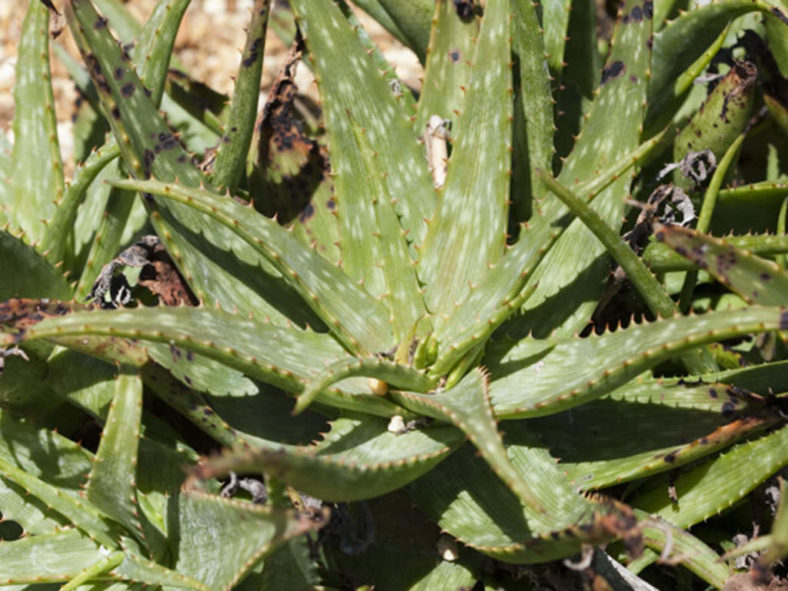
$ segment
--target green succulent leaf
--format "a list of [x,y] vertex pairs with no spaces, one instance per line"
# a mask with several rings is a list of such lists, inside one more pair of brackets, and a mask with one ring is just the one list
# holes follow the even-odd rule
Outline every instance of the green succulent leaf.
[[676,226],[659,225],[655,227],[655,235],[658,240],[668,245],[699,268],[708,272],[719,281],[733,290],[748,302],[760,305],[784,305],[788,300],[788,274],[776,264],[737,248],[723,240],[718,239]]
[[[269,508],[244,501],[236,501],[193,490],[179,494],[177,519],[178,527],[178,552],[176,570],[201,582],[209,589],[229,591],[242,579],[257,562],[276,548],[289,540],[306,532],[315,530],[324,525],[325,520],[314,521],[290,511]],[[216,559],[218,555],[222,556],[221,560]]]
[[[639,146],[651,60],[650,40],[652,32],[651,12],[644,5],[634,0],[621,6],[612,41],[612,49],[602,73],[600,86],[576,142],[557,179],[566,186],[593,178],[597,172],[611,166]],[[523,319],[516,324],[517,334],[533,333],[541,337],[558,328],[558,335],[567,336],[582,328],[593,311],[608,271],[604,257],[604,248],[579,220],[571,222],[528,281],[539,285],[522,307]],[[621,196],[627,193],[630,183],[630,175],[622,175],[595,198],[593,207],[611,228],[619,229],[623,210]],[[559,222],[566,213],[565,207],[551,200],[543,205],[543,212],[551,223]]]
[[488,269],[478,287],[471,290],[467,298],[434,333],[433,338],[439,345],[438,359],[430,369],[431,374],[437,376],[443,375],[453,368],[469,351],[485,342],[503,322],[518,311],[520,306],[535,290],[536,284],[523,290],[523,286],[533,270],[559,234],[540,219],[523,229],[517,244],[508,250],[501,261]]
[[[728,236],[724,238],[724,243],[737,251],[746,251],[759,257],[767,257],[788,252],[788,235],[777,235],[761,234],[748,236]],[[666,244],[655,242],[648,245],[644,251],[642,257],[645,263],[656,273],[690,270],[696,266],[691,260],[679,254]]]
[[151,359],[160,365],[166,368],[181,382],[195,390],[217,396],[228,396],[235,397],[255,395],[258,391],[258,387],[241,372],[210,358],[190,352],[186,353],[175,346],[170,344],[149,342],[146,346]]
[[648,513],[653,513],[679,528],[687,528],[728,508],[788,462],[788,428],[783,427],[767,435],[735,446],[729,451],[678,476],[672,484],[678,501],[671,500],[664,482],[658,481],[638,492],[631,500],[632,505]]
[[381,50],[361,23],[356,14],[344,0],[339,0],[338,5],[348,22],[355,31],[366,51],[371,57],[380,72],[388,83],[390,88],[398,103],[404,108],[406,112],[410,112],[416,108],[416,99],[411,88],[400,80],[393,64],[388,61]]
[[[58,203],[52,219],[48,225],[41,246],[49,261],[55,264],[64,260],[69,244],[69,235],[75,228],[78,209],[80,204],[85,200],[88,193],[88,188],[102,170],[118,157],[120,152],[116,143],[111,142],[91,153],[85,161],[78,164],[73,178],[66,186],[63,197]],[[72,259],[74,253],[68,253]]]
[[333,384],[349,377],[358,376],[365,376],[383,383],[388,387],[425,392],[437,387],[437,380],[431,379],[423,373],[409,367],[382,359],[362,359],[352,358],[340,360],[325,368],[317,378],[307,384],[297,400],[294,412],[298,413],[305,409],[321,392]]
[[463,433],[452,427],[440,425],[414,429],[399,433],[388,431],[386,421],[374,417],[349,415],[332,422],[331,430],[318,445],[307,447],[268,445],[259,449],[236,450],[202,462],[196,472],[202,477],[212,477],[226,474],[230,471],[243,472],[263,472],[281,479],[297,489],[327,501],[352,501],[375,497],[401,487],[421,476],[447,457],[464,439]]
[[[337,6],[330,2],[312,2],[297,0],[291,3],[310,53],[321,96],[337,199],[337,214],[341,220],[347,216],[349,225],[342,224],[341,248],[344,254],[348,249],[363,248],[363,242],[358,241],[367,229],[352,224],[353,215],[352,204],[342,202],[358,191],[357,176],[366,174],[361,155],[352,150],[355,141],[351,123],[364,130],[378,156],[379,167],[384,176],[384,186],[395,203],[397,214],[411,244],[421,244],[427,229],[424,220],[430,217],[435,201],[432,185],[420,145],[407,119],[408,115],[398,104],[388,84]],[[354,67],[345,67],[351,61]]]
[[[709,94],[701,109],[693,116],[675,140],[673,156],[674,161],[679,162],[690,152],[710,149],[719,163],[727,151],[745,131],[755,102],[755,84],[757,76],[757,70],[753,63],[745,61],[737,61],[728,73],[714,88]],[[674,173],[674,184],[689,189],[695,183],[677,169]],[[720,178],[716,183],[722,183]]]
[[108,414],[99,447],[94,457],[94,464],[89,475],[86,487],[86,497],[88,501],[131,531],[143,538],[135,490],[136,472],[142,410],[142,382],[139,374],[129,373],[120,373],[116,380],[115,395]]
[[409,487],[409,491],[417,505],[436,521],[440,527],[467,545],[505,562],[524,563],[544,562],[576,553],[583,541],[610,539],[614,534],[601,532],[594,525],[594,514],[616,516],[619,510],[614,507],[593,503],[576,492],[537,437],[521,421],[507,426],[506,448],[512,465],[530,484],[549,511],[543,513],[523,504],[502,481],[494,477],[489,465],[478,456],[470,446],[466,446]]
[[723,0],[716,2],[712,2],[682,13],[654,35],[652,75],[648,90],[649,114],[649,127],[654,126],[654,121],[658,120],[656,127],[662,127],[673,113],[666,105],[673,96],[673,84],[677,77],[693,64],[715,40],[732,19],[753,11],[759,11],[767,14],[781,10],[764,2],[752,2],[748,0]]
[[426,58],[424,78],[420,95],[414,128],[419,135],[423,133],[432,114],[452,121],[452,128],[456,128],[458,115],[463,109],[466,93],[462,90],[467,87],[475,48],[475,40],[479,31],[479,20],[475,18],[464,19],[459,16],[452,2],[442,1],[435,4],[434,22],[431,31],[430,43]]
[[[463,111],[458,120],[456,136],[443,191],[423,245],[419,262],[419,275],[426,288],[425,297],[429,311],[435,315],[435,324],[440,325],[450,317],[456,305],[466,298],[471,286],[479,282],[487,266],[497,263],[503,255],[508,215],[507,200],[511,166],[512,124],[512,88],[510,58],[509,4],[503,0],[487,2],[471,70],[468,90]],[[468,240],[469,235],[475,235],[475,241]]]
[[[32,424],[15,419],[4,409],[0,414],[0,427],[4,435],[0,440],[0,460],[16,466],[32,477],[39,478],[58,486],[60,494],[77,498],[85,477],[91,467],[91,454],[77,444],[58,434]],[[32,497],[25,488],[8,479],[0,479],[0,509],[4,519],[17,521],[28,534],[49,533],[66,524],[64,517],[52,508]]]
[[252,10],[252,18],[247,31],[247,37],[242,54],[229,113],[217,152],[212,178],[214,185],[235,192],[245,167],[247,153],[251,143],[257,111],[257,106],[262,69],[270,0],[256,0]]
[[0,275],[4,278],[0,285],[0,300],[5,300],[17,297],[49,297],[57,299],[69,299],[71,295],[71,289],[61,271],[52,265],[32,247],[27,245],[23,240],[14,236],[6,231],[0,231]]
[[665,520],[650,516],[641,510],[636,510],[636,514],[640,519],[643,526],[643,536],[645,544],[650,548],[663,552],[667,550],[669,553],[665,558],[669,560],[673,557],[682,557],[682,564],[688,569],[716,588],[723,588],[731,573],[729,567],[720,561],[720,556],[711,548],[701,540],[683,529],[674,526]]
[[430,37],[430,26],[433,13],[433,3],[429,0],[363,0],[357,3],[363,8],[378,13],[381,8],[389,17],[396,27],[395,31],[401,31],[403,37],[402,41],[416,53],[420,60],[424,62],[426,51]]
[[[201,189],[192,189],[179,185],[171,185],[154,181],[117,181],[113,185],[156,194],[184,204],[198,211],[206,213],[231,230],[247,244],[264,256],[290,281],[306,302],[327,325],[336,331],[337,335],[349,349],[375,353],[389,350],[393,344],[391,329],[382,305],[356,284],[338,268],[304,245],[274,221],[259,214],[255,210]],[[364,310],[364,314],[358,314],[358,310]]]
[[15,140],[12,153],[13,172],[11,177],[13,198],[8,211],[13,227],[25,233],[31,243],[39,242],[45,234],[45,221],[50,219],[55,209],[55,203],[61,199],[64,188],[63,168],[57,133],[53,93],[50,78],[49,53],[49,10],[40,2],[30,2],[20,36],[14,93],[15,112],[13,126]]
[[61,489],[29,474],[5,459],[0,459],[0,476],[16,484],[62,515],[91,538],[108,549],[118,549],[117,539],[120,533],[119,527],[111,522],[93,505],[85,502],[75,495],[63,494]]
[[[100,274],[104,266],[114,258],[120,249],[123,230],[128,223],[134,204],[135,192],[123,190],[114,187],[110,189],[108,201],[87,256],[85,266],[75,289],[74,296],[77,301],[84,301],[89,298],[93,286]],[[110,178],[120,175],[117,161],[109,165],[116,169],[109,169]]]
[[534,169],[550,170],[554,153],[554,123],[552,101],[545,48],[535,7],[525,0],[515,0],[511,3],[513,16],[512,25],[513,50],[520,68],[515,71],[515,87],[516,92],[514,116],[514,163],[528,162],[527,166],[513,166],[512,200],[516,219],[525,220],[530,209],[530,199],[543,197],[544,190],[532,175]]
[[0,542],[0,582],[7,585],[35,584],[45,582],[64,582],[78,575],[83,570],[89,568],[107,556],[95,542],[73,529],[37,535],[14,541]]
[[497,347],[499,354],[487,355],[487,361],[491,376],[490,395],[496,415],[503,418],[537,416],[555,413],[591,400],[632,379],[647,369],[683,350],[738,335],[780,329],[786,324],[786,312],[780,308],[752,307],[744,310],[719,311],[695,317],[675,317],[582,339],[543,342],[540,349],[534,350],[534,343],[525,340],[513,347],[505,343]]
[[545,0],[539,3],[542,10],[541,22],[544,30],[543,34],[545,54],[551,74],[559,78],[564,66],[565,46],[567,41],[571,8],[572,4],[571,0]]
[[[379,157],[373,151],[367,135],[363,130],[358,130],[351,119],[350,124],[355,133],[356,151],[360,156],[365,169],[363,185],[365,190],[361,191],[356,188],[353,192],[337,198],[346,204],[346,212],[353,212],[352,216],[340,214],[341,233],[346,239],[340,239],[345,246],[356,245],[349,248],[343,248],[342,268],[349,275],[363,283],[365,290],[376,298],[381,298],[388,306],[396,342],[402,343],[411,335],[416,325],[426,314],[422,294],[413,263],[408,253],[408,246],[394,208],[394,204],[385,186],[385,176],[380,168]],[[364,232],[369,234],[367,239],[352,236],[358,233],[358,227],[365,228]]]
[[479,369],[469,372],[466,377],[455,386],[442,393],[422,394],[411,392],[392,392],[394,399],[414,411],[441,420],[449,422],[461,429],[470,439],[501,480],[512,490],[525,505],[538,512],[546,512],[547,507],[530,482],[514,468],[504,447],[493,416],[488,395],[486,376]]
[[[129,68],[128,59],[104,25],[94,26],[98,23],[106,23],[88,0],[73,0],[64,6],[68,22],[96,85],[102,90],[99,95],[125,164],[135,176],[144,177],[151,175],[164,180],[178,180],[188,186],[199,186],[207,180],[159,113],[135,71]],[[260,294],[282,294],[281,280],[267,261],[255,251],[248,249],[243,240],[219,224],[205,223],[205,217],[189,208],[160,199],[159,204],[149,203],[151,221],[176,264],[198,297],[208,302],[216,302],[228,309],[236,308],[246,312],[266,313],[283,321],[305,322],[304,311],[298,299],[285,298],[287,302],[270,302]]]
[[[585,490],[591,490],[669,470],[720,450],[743,438],[762,431],[780,420],[777,413],[771,412],[760,403],[751,400],[747,392],[723,383],[704,383],[694,386],[678,383],[646,379],[621,386],[603,398],[575,408],[569,413],[560,413],[531,420],[527,425],[541,436],[553,455],[561,459],[560,466],[572,483]],[[614,432],[600,429],[599,425],[607,420],[619,426]]]
[[[46,320],[25,330],[22,338],[29,340],[49,339],[109,361],[115,361],[137,367],[144,367],[150,358],[144,348],[126,339],[146,340],[168,344],[183,351],[191,351],[213,359],[263,381],[295,393],[303,390],[303,380],[318,375],[322,368],[338,360],[349,358],[340,345],[329,335],[312,331],[278,327],[272,324],[218,310],[188,307],[128,309],[74,313]],[[323,391],[317,400],[342,408],[362,410],[386,417],[402,411],[396,405],[371,393],[367,384],[349,383],[348,389]],[[0,338],[11,345],[20,338],[11,331]]]

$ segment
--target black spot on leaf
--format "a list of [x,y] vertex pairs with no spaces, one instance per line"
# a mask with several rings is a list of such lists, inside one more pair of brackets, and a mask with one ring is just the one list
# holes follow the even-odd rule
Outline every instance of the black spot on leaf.
[[652,19],[653,17],[653,4],[652,0],[647,0],[643,5],[643,13],[646,19]]
[[784,23],[788,26],[788,16],[777,8],[775,7],[774,7],[770,9],[773,15],[774,15]]
[[599,86],[603,86],[609,81],[618,77],[624,73],[626,66],[621,60],[617,60],[612,63],[603,69],[601,81]]
[[107,19],[99,15],[94,23],[94,29],[97,30],[101,30],[107,27]]
[[121,93],[124,98],[129,98],[133,95],[135,88],[134,83],[130,82],[126,84],[121,88]]
[[247,68],[251,66],[258,58],[260,54],[260,50],[263,44],[263,37],[259,37],[254,40],[249,48],[248,54],[246,58],[242,61],[242,65]]
[[116,67],[113,72],[114,78],[119,81],[123,79],[125,72],[125,70],[121,67]]
[[459,50],[456,50],[456,49],[449,52],[449,57],[451,61],[455,63],[459,62],[460,58],[460,54]]
[[310,219],[314,214],[314,208],[312,204],[308,203],[300,213],[298,217],[301,222],[303,223]]
[[454,6],[457,13],[460,19],[464,20],[468,20],[473,17],[475,10],[474,0],[454,0]]
[[144,153],[143,164],[143,169],[146,175],[146,176],[150,176],[152,166],[156,156],[154,150],[146,149]]

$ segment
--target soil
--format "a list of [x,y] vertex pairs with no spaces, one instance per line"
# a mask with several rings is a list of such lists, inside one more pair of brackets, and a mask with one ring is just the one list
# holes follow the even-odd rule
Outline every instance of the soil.
[[[176,41],[175,55],[189,74],[220,92],[230,94],[233,88],[233,75],[238,66],[240,51],[244,38],[244,28],[248,22],[252,0],[193,0],[186,13]],[[0,131],[13,138],[11,127],[14,109],[13,89],[15,80],[16,50],[19,43],[22,23],[28,4],[23,1],[0,1]],[[72,156],[72,129],[71,118],[77,93],[64,67],[54,55],[51,61],[53,90],[55,98],[59,138],[68,178],[73,167]],[[361,22],[386,57],[395,67],[400,78],[414,88],[420,87],[422,71],[415,54],[395,40],[375,21],[358,11]],[[269,27],[265,50],[265,58],[261,88],[260,109],[286,55],[288,49]],[[63,17],[53,17],[50,26],[64,30],[54,43],[61,43],[74,57],[79,56]],[[124,0],[125,7],[143,23],[155,4],[154,0]],[[295,78],[301,92],[316,97],[317,92],[309,70],[301,65]],[[51,1],[59,9],[62,0]]]

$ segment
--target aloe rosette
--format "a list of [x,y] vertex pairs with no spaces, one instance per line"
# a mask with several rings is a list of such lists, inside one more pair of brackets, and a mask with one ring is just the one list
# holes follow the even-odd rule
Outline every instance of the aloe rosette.
[[[0,512],[26,535],[0,543],[0,584],[66,582],[64,588],[161,586],[212,589],[337,585],[342,576],[388,588],[454,588],[493,581],[480,556],[518,565],[549,562],[616,539],[602,560],[629,560],[636,573],[673,548],[696,575],[718,589],[736,572],[692,527],[738,502],[788,463],[784,407],[788,280],[785,270],[784,141],[774,129],[767,171],[747,169],[741,151],[759,95],[749,90],[758,82],[767,96],[779,87],[787,20],[780,6],[725,0],[678,13],[676,5],[624,0],[605,51],[581,22],[586,5],[518,0],[359,3],[418,55],[426,68],[420,95],[400,82],[344,2],[291,0],[292,16],[265,0],[256,0],[229,102],[171,67],[173,42],[188,0],[161,0],[142,27],[112,1],[66,0],[61,8],[84,63],[67,62],[89,105],[77,128],[110,131],[64,183],[48,76],[48,9],[31,1],[19,54],[13,148],[0,154],[3,257],[14,271],[0,289],[0,342],[3,346]],[[681,227],[655,211],[643,245],[622,239],[629,196],[646,200],[671,142],[676,162],[701,149],[715,154],[710,179],[672,168],[676,185],[700,205],[696,230]],[[747,85],[721,81],[699,109],[690,84],[747,24],[763,21],[759,58],[772,75],[759,83],[755,65],[732,64],[731,72],[749,72]],[[295,42],[258,120],[258,95],[268,23]],[[297,110],[292,68],[302,55],[318,80],[321,128]],[[598,307],[613,260],[628,280],[638,322]],[[231,498],[219,479],[265,474],[267,502]],[[225,450],[202,458],[206,443],[147,399],[163,401]],[[775,216],[730,224],[745,199],[760,199]],[[69,440],[87,420],[102,427],[97,445]],[[464,548],[437,555],[435,525]],[[726,288],[727,305],[703,299],[715,280]],[[594,331],[587,323],[603,314],[627,326]],[[425,136],[425,126],[437,116],[449,140]],[[760,345],[725,353],[717,343],[745,343],[757,333]],[[739,235],[721,239],[710,236],[712,211],[716,222]],[[373,570],[383,552],[393,552],[401,563]],[[401,515],[424,525],[406,532],[395,526]],[[730,184],[736,166],[753,185]],[[625,504],[612,485],[631,483]],[[448,159],[434,158],[433,146],[447,149]]]

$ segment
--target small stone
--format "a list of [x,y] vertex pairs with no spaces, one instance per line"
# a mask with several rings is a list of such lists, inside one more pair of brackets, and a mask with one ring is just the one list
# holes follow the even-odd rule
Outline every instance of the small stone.
[[438,553],[442,559],[449,562],[456,561],[459,557],[456,539],[444,534],[439,537],[437,545]]
[[406,426],[403,417],[400,415],[394,415],[390,420],[387,429],[390,433],[399,434],[406,430]]
[[382,396],[386,394],[388,390],[388,385],[386,382],[373,378],[368,379],[368,384],[371,390],[375,395]]

